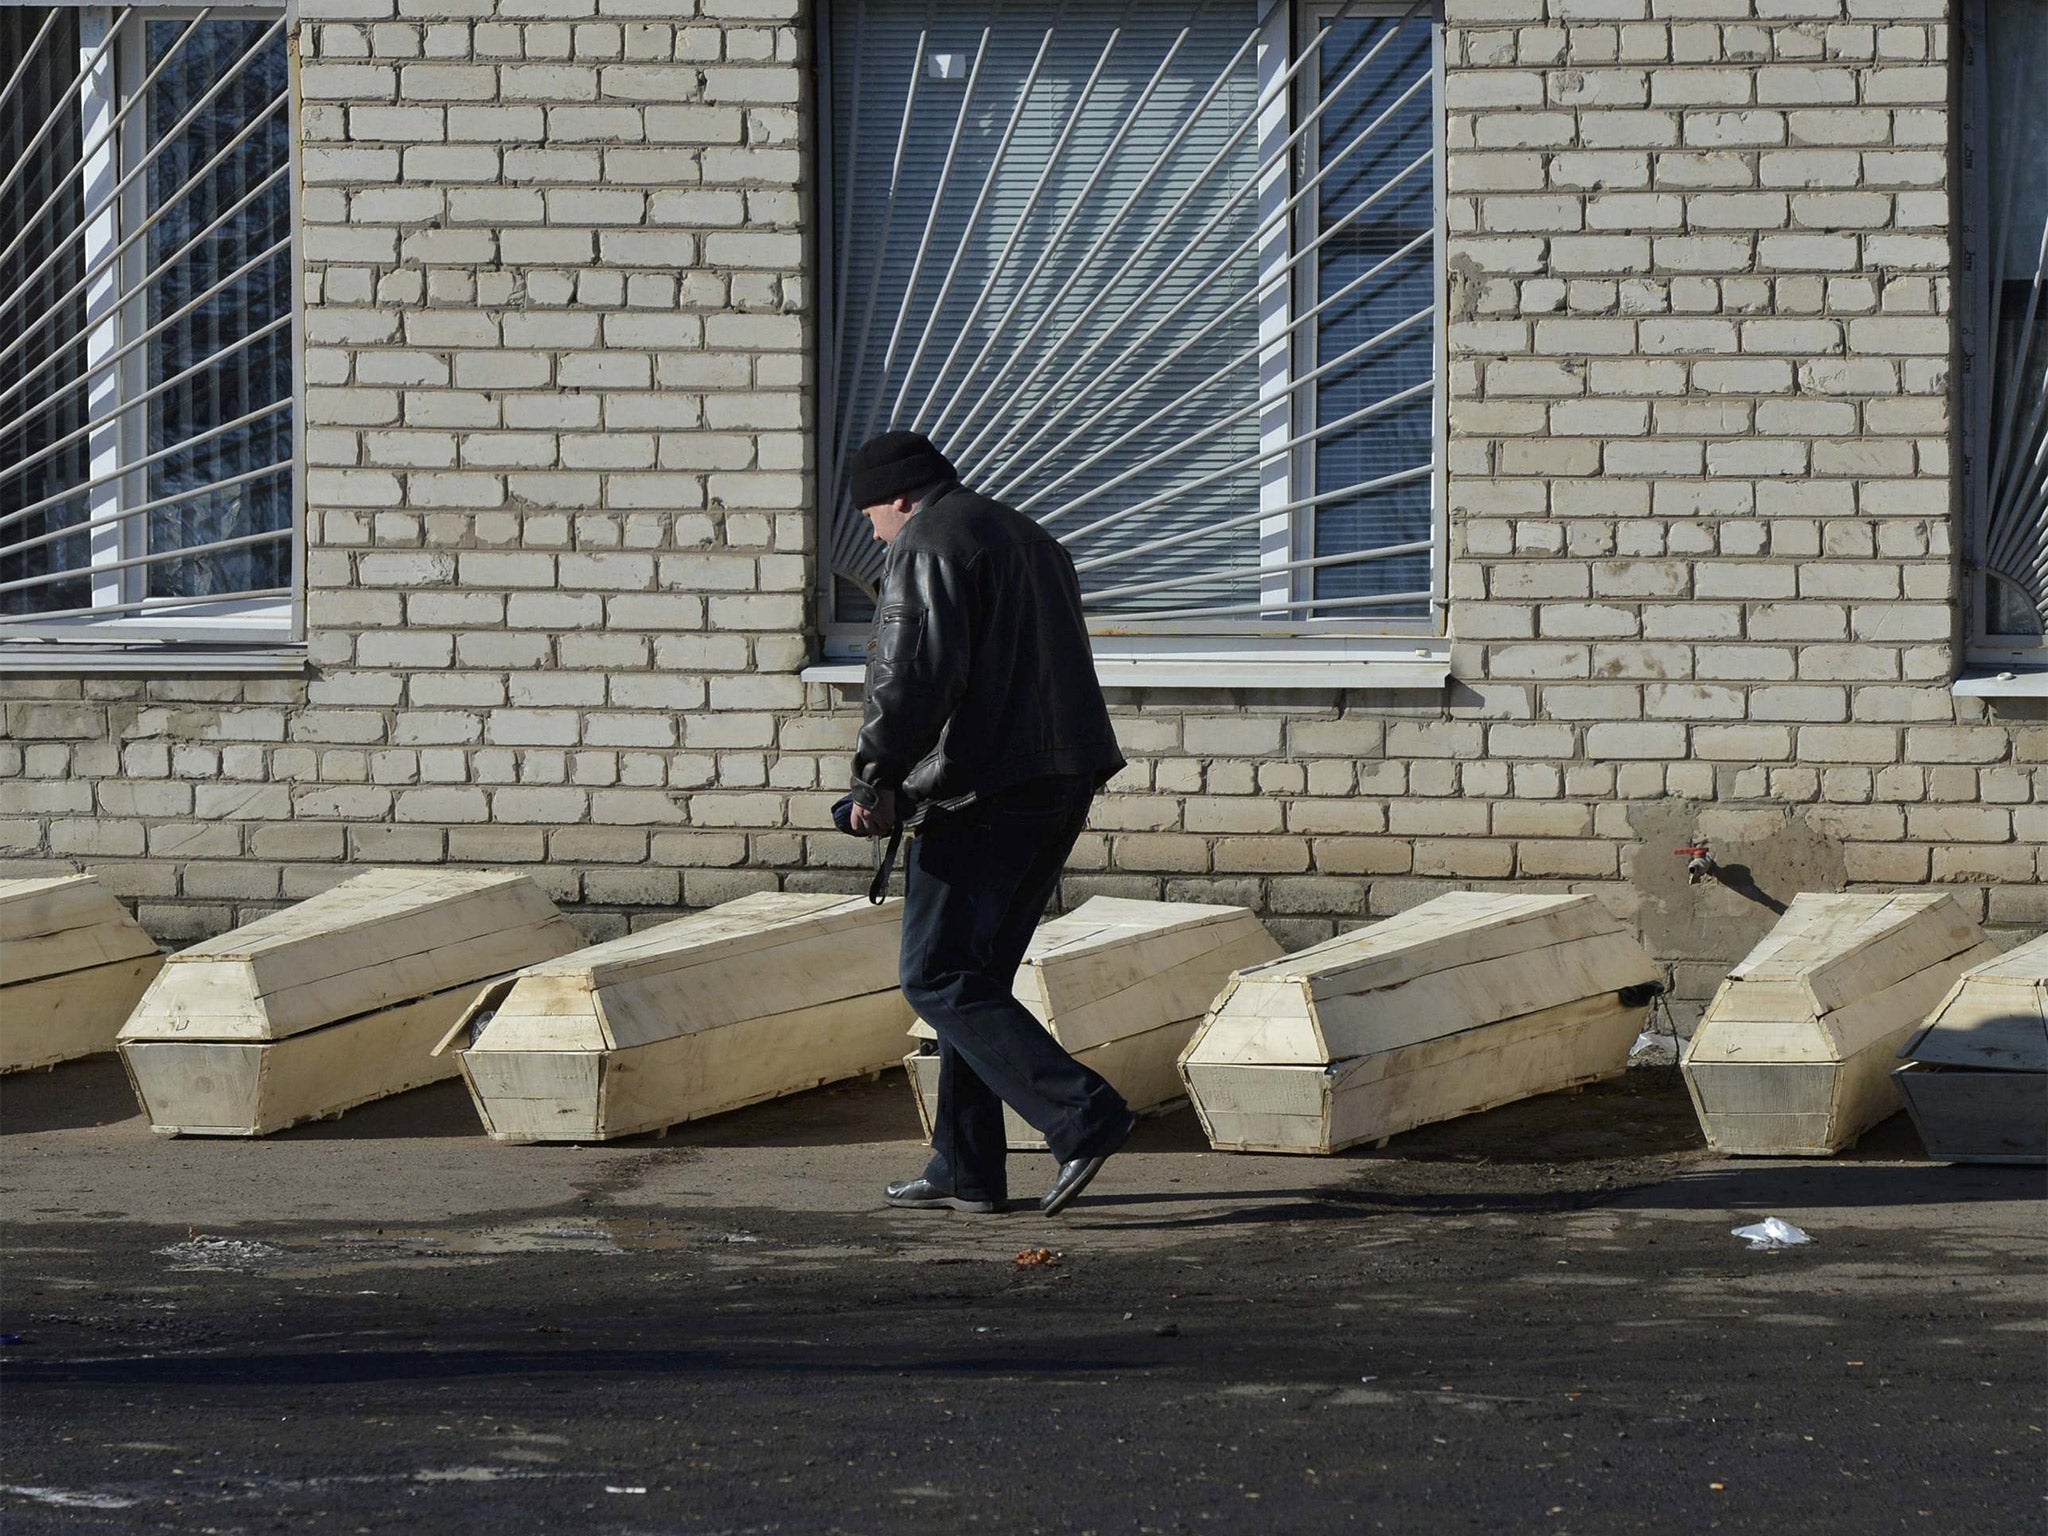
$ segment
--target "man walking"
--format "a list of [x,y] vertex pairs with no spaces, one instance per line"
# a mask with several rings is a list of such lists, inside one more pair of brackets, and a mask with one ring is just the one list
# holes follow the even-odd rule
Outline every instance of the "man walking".
[[1099,787],[1124,766],[1096,677],[1072,558],[1033,519],[959,485],[953,465],[922,435],[897,430],[864,443],[851,460],[851,495],[889,550],[869,649],[863,722],[853,763],[851,827],[866,836],[909,830],[900,977],[905,997],[939,1036],[940,1072],[932,1158],[921,1176],[885,1191],[888,1205],[990,1212],[1007,1200],[1004,1102],[1044,1134],[1060,1168],[1039,1208],[1051,1215],[1072,1201],[1127,1138],[1136,1118],[1111,1084],[1069,1055],[1011,993],[1012,981]]

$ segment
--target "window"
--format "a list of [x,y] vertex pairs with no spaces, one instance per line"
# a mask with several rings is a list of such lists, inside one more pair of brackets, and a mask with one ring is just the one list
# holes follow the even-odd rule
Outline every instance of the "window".
[[974,485],[1036,516],[1073,552],[1097,634],[1289,635],[1438,633],[1440,372],[1437,22],[1421,5],[1152,0],[1086,7],[1045,0],[834,0],[824,41],[830,130],[820,447],[828,641],[845,646],[868,615],[882,555],[847,498],[844,470],[852,446],[891,426],[928,432]]
[[0,570],[0,638],[278,639],[290,635],[297,566],[291,174],[287,60],[283,16],[235,8],[0,8]]
[[2048,397],[2048,141],[2048,94],[2040,86],[2048,67],[2048,9],[2031,0],[1971,0],[1964,14],[1965,278],[1962,300],[1962,461],[1967,513],[1966,566],[1972,615],[1972,660],[2048,662]]

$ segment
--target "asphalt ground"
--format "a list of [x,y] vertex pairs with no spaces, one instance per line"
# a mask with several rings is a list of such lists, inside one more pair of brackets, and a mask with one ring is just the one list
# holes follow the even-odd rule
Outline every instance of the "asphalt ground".
[[[504,1147],[482,1138],[460,1087],[447,1083],[259,1142],[152,1139],[109,1060],[0,1083],[0,1408],[0,1531],[21,1532],[797,1533],[1050,1532],[1909,1532],[2040,1536],[2048,1522],[2048,1243],[2042,1170],[1926,1165],[1902,1116],[1840,1160],[1797,1163],[1722,1160],[1703,1151],[1675,1071],[1658,1070],[1397,1137],[1384,1150],[1323,1159],[1215,1155],[1187,1111],[1150,1121],[1063,1219],[880,1210],[879,1185],[920,1165],[909,1089],[898,1072],[610,1147]],[[1729,1229],[1770,1214],[1805,1228],[1809,1245],[1752,1253]],[[1051,1160],[1016,1153],[1013,1188],[1035,1191]]]

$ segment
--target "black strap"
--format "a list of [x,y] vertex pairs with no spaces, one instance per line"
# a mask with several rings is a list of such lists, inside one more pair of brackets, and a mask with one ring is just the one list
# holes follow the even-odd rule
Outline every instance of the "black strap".
[[878,852],[878,859],[868,892],[868,898],[872,904],[880,904],[887,899],[888,889],[903,835],[903,826],[899,821],[891,830],[884,850],[881,838],[874,839]]

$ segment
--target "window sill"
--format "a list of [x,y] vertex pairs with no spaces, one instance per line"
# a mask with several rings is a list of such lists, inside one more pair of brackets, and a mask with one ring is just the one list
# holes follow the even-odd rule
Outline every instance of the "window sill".
[[[1246,646],[1205,652],[1199,647],[1185,647],[1182,654],[1146,647],[1097,645],[1096,675],[1104,688],[1171,691],[1240,690],[1316,691],[1359,690],[1441,692],[1450,680],[1449,650],[1443,641],[1394,643],[1276,644],[1268,652]],[[864,679],[862,662],[830,658],[802,669],[803,682],[858,686]]]
[[265,675],[299,675],[307,668],[307,653],[304,644],[234,645],[151,642],[122,645],[99,643],[18,641],[0,640],[0,669],[15,675],[52,675],[111,674],[183,676],[196,674]]
[[1952,684],[1952,694],[1961,697],[1996,698],[2048,698],[2048,668],[1989,670],[1980,667],[1960,677]]

